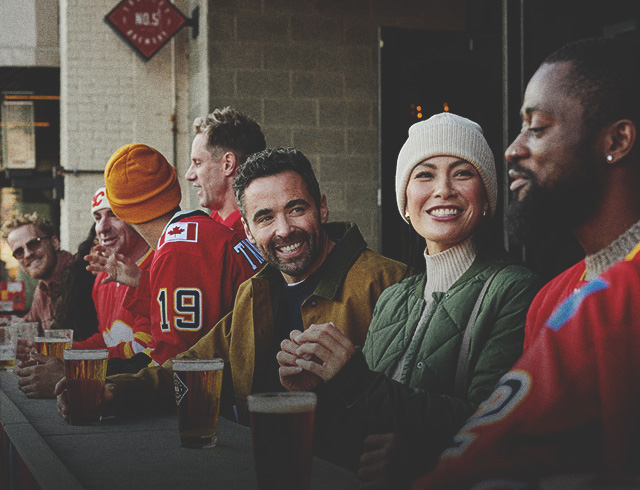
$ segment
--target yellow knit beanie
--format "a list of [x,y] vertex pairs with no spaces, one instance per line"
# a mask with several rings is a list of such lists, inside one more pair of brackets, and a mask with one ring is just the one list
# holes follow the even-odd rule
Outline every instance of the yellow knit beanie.
[[181,198],[181,193],[175,170],[167,161],[163,155],[155,149],[143,144],[130,144],[122,147],[113,154],[107,163],[104,174],[107,198],[115,215],[124,222],[137,224],[150,221],[171,211],[179,205]]

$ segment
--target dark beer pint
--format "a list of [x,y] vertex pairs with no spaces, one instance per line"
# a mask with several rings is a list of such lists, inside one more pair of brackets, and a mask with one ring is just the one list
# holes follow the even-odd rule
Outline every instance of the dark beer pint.
[[217,429],[224,362],[220,359],[173,359],[174,382],[177,410],[178,424],[181,446],[189,448],[210,448],[215,446],[217,441]]
[[310,488],[315,411],[317,396],[313,393],[303,392],[250,394],[248,401],[252,431],[255,466],[259,490],[306,490]]
[[100,419],[100,410],[107,368],[108,349],[90,350],[79,349],[75,350],[66,349],[63,353],[65,368],[65,374],[67,382],[68,410],[71,425],[93,425],[98,423]]

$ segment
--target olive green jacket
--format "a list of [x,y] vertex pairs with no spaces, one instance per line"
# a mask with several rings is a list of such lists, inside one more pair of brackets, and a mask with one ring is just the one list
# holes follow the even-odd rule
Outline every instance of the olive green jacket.
[[[383,290],[401,280],[405,269],[404,265],[370,251],[356,225],[351,223],[330,223],[325,226],[329,237],[337,243],[323,265],[322,277],[314,292],[302,305],[302,316],[305,329],[312,324],[333,322],[343,330],[355,344],[363,345],[375,305]],[[282,275],[274,267],[267,265],[258,274],[241,284],[238,290],[233,310],[216,324],[213,329],[181,357],[220,358],[230,363],[239,419],[246,420],[246,397],[251,393],[256,365],[260,365],[274,331],[274,303],[271,292],[273,287],[281,287]],[[120,375],[107,379],[120,387],[123,393],[121,413],[133,412],[142,413],[153,409],[175,407],[174,388],[170,360],[161,367],[148,368],[134,375]]]
[[[423,328],[414,336],[424,309],[425,273],[411,277],[387,289],[379,299],[363,350],[358,350],[338,374],[319,389],[320,395],[332,402],[324,405],[332,408],[324,412],[322,423],[335,426],[335,419],[349,419],[350,429],[341,428],[335,437],[326,430],[323,452],[334,447],[344,451],[348,446],[344,441],[345,430],[361,430],[360,439],[368,433],[403,432],[419,441],[421,452],[434,459],[481,402],[488,396],[501,376],[509,370],[522,353],[525,319],[528,308],[540,285],[535,275],[523,267],[505,264],[498,260],[483,260],[477,258],[468,270],[445,292],[436,292]],[[454,395],[455,376],[463,333],[481,289],[490,275],[500,267],[486,294],[473,329],[468,360],[466,393],[461,397]],[[406,350],[401,382],[392,381],[391,376]],[[339,462],[350,467],[356,454],[351,454],[351,463]],[[358,444],[354,442],[351,451],[358,452]]]

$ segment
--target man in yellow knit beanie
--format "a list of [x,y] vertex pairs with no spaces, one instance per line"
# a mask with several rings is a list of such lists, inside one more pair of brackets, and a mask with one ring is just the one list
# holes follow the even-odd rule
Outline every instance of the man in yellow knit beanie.
[[[148,272],[133,269],[136,273],[131,277],[117,275],[117,268],[106,268],[112,279],[133,287],[124,304],[136,313],[150,318],[153,350],[150,356],[158,365],[188,349],[213,327],[219,319],[231,310],[238,286],[258,270],[264,260],[244,236],[214,221],[202,211],[180,211],[181,193],[175,170],[160,152],[146,145],[131,144],[119,148],[109,160],[105,169],[106,193],[113,212],[118,218],[132,226],[156,252]],[[127,261],[117,254],[107,265],[112,265],[118,261]]]
[[[222,358],[229,361],[231,372],[223,377],[223,393],[220,410],[228,418],[235,416],[240,423],[248,424],[247,397],[250,393],[281,390],[277,354],[284,339],[288,339],[292,330],[330,321],[342,326],[352,342],[362,345],[369,325],[376,300],[385,288],[399,281],[405,272],[405,266],[371,252],[355,223],[328,223],[329,210],[310,162],[301,152],[292,148],[274,148],[252,154],[240,167],[233,186],[247,236],[266,258],[266,265],[260,272],[240,286],[233,310],[193,347],[179,357],[193,358]],[[104,392],[104,414],[120,416],[175,410],[175,395],[171,361],[161,366],[147,368],[135,375],[120,375],[108,378]],[[68,420],[67,403],[63,392],[58,390],[58,409],[61,416]],[[224,381],[231,383],[232,392],[224,393]]]

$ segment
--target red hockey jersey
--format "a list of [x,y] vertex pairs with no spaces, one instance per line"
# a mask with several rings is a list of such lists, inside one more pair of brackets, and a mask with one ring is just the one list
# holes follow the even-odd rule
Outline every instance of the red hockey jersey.
[[231,310],[238,286],[261,268],[264,260],[258,251],[244,236],[214,221],[201,211],[181,211],[175,215],[165,228],[159,241],[148,275],[143,274],[140,285],[127,296],[125,307],[150,318],[152,341],[151,358],[159,364],[187,350],[212,328],[219,319]]
[[[627,257],[590,282],[581,281],[584,264],[573,267],[540,292],[543,301],[534,301],[530,310],[534,321],[527,332],[531,337],[521,358],[500,381],[492,395],[483,403],[455,437],[453,446],[445,451],[433,471],[414,484],[415,490],[468,485],[473,482],[495,478],[532,479],[556,473],[637,471],[637,460],[640,448],[640,310],[640,265],[639,244]],[[548,315],[549,304],[557,304],[552,295],[545,300],[543,295],[572,290],[571,285],[581,285]]]
[[[107,273],[103,272],[97,275],[94,283],[92,295],[98,318],[98,332],[86,340],[72,343],[74,349],[109,349],[109,358],[129,358],[140,352],[148,352],[148,344],[151,339],[149,317],[137,316],[123,306],[125,296],[130,288],[114,282],[103,284],[102,280],[107,277]],[[147,270],[152,262],[154,253],[151,249],[137,262],[140,269]]]
[[237,231],[244,236],[245,232],[241,219],[242,217],[239,209],[235,209],[225,220],[221,218],[217,210],[212,211],[210,216],[213,220]]

